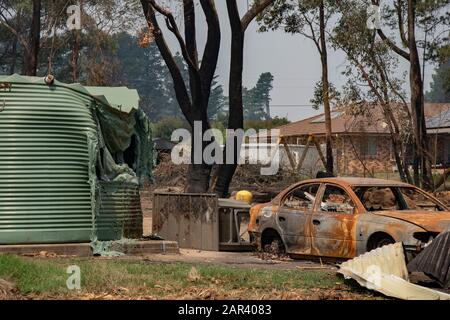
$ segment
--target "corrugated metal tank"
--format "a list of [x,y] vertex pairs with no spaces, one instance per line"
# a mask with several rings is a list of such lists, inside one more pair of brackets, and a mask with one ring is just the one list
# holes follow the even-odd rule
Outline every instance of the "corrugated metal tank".
[[120,239],[122,236],[128,238],[138,238],[142,236],[143,225],[142,211],[140,201],[139,186],[135,184],[119,182],[110,182],[100,181],[100,193],[99,214],[96,226],[96,233],[99,240]]
[[[91,187],[89,183],[89,161],[87,133],[97,134],[97,126],[91,111],[96,102],[94,98],[65,86],[48,86],[43,82],[19,83],[11,82],[11,88],[0,88],[0,244],[15,243],[37,243],[82,242],[91,240],[93,227]],[[103,207],[99,209],[100,216],[110,217],[106,219],[98,219],[102,222],[99,230],[106,230],[121,223],[131,215],[139,215],[137,211],[126,211],[130,205],[125,192],[111,193],[112,199],[105,192],[102,197]],[[109,240],[120,238],[117,231],[104,233],[103,240]],[[122,202],[113,200],[121,196]]]

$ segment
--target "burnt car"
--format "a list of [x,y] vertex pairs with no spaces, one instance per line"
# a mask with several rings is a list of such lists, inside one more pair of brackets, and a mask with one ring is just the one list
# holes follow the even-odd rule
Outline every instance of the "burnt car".
[[433,238],[450,227],[450,210],[444,204],[428,193],[410,184],[382,179],[340,177],[306,180],[290,186],[277,195],[271,202],[253,206],[250,211],[249,233],[253,243],[263,250],[275,246],[293,256],[316,256],[343,259],[349,259],[381,246],[397,242],[402,242],[409,258],[422,250]]

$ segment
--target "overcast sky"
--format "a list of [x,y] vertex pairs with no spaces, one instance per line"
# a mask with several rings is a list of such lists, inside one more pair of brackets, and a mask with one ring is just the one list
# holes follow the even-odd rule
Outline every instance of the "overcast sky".
[[[310,101],[315,83],[320,79],[321,73],[320,59],[317,50],[312,41],[299,35],[290,35],[281,31],[262,33],[257,32],[258,26],[255,20],[246,31],[245,50],[244,54],[245,60],[243,78],[244,86],[253,87],[262,72],[271,72],[274,77],[274,87],[272,94],[271,112],[272,116],[288,117],[291,122],[322,112],[313,109],[310,105]],[[223,84],[226,92],[227,92],[230,57],[230,29],[225,1],[217,0],[216,4],[221,24],[222,41],[217,73],[219,77],[219,82]],[[346,62],[345,55],[341,52],[336,52],[329,48],[329,79],[339,90],[346,81],[346,77],[341,74],[345,67]],[[197,29],[200,55],[204,45],[206,34],[206,23],[201,8],[197,6]],[[425,88],[427,91],[431,79],[432,67],[427,65],[427,69],[425,73]],[[165,32],[174,52],[179,50],[174,38],[170,36],[170,32]],[[241,10],[243,14],[247,6],[247,0],[240,0],[241,4]],[[408,70],[408,66],[402,62],[401,72]]]

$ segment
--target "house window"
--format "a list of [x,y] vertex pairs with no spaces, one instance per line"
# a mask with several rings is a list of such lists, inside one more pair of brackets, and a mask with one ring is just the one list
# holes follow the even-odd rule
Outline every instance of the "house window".
[[373,157],[377,156],[378,151],[377,138],[375,137],[362,137],[361,140],[360,151],[362,156],[366,156]]
[[376,156],[377,154],[377,139],[374,137],[369,137],[367,140],[367,150],[366,155],[371,156]]

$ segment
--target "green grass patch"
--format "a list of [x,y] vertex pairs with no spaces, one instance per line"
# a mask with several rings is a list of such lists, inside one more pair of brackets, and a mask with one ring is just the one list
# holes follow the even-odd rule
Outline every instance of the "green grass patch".
[[[81,271],[81,292],[99,293],[106,292],[113,292],[118,288],[126,288],[130,294],[146,294],[154,296],[163,296],[167,294],[176,293],[184,289],[193,287],[200,288],[217,288],[221,290],[246,290],[250,293],[254,290],[261,292],[275,290],[285,290],[319,288],[331,288],[341,281],[333,272],[318,270],[309,271],[301,270],[254,269],[202,264],[174,263],[157,263],[138,260],[79,258],[56,258],[48,259],[20,257],[11,255],[0,255],[0,278],[9,279],[14,282],[22,294],[32,293],[65,294],[69,292],[66,286],[66,281],[69,276],[66,272],[68,266],[75,265],[79,266]],[[196,268],[200,277],[195,281],[188,276],[192,267]]]

